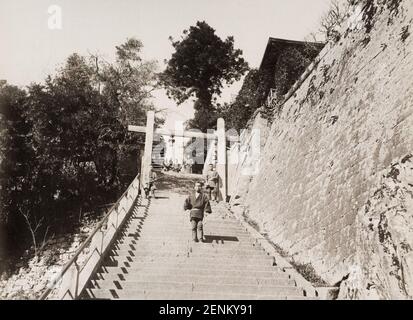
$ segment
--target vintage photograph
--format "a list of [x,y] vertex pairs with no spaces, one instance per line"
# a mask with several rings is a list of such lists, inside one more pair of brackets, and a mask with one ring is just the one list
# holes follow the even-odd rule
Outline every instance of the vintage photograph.
[[[283,300],[413,300],[413,34],[413,0],[0,0],[0,300],[103,300],[216,301],[212,307],[205,303],[205,312],[240,315],[253,313],[253,306],[238,301]],[[165,303],[159,311],[159,315],[193,315],[201,310]],[[222,306],[218,301],[233,301]]]

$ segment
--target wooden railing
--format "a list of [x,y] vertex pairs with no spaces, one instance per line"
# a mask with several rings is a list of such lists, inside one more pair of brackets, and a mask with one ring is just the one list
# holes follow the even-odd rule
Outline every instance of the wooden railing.
[[45,291],[40,298],[41,300],[48,299],[77,299],[96,270],[99,266],[106,253],[116,238],[118,232],[134,207],[139,195],[140,185],[140,180],[138,175],[119,199],[111,208],[109,211],[79,248],[71,259],[62,269]]

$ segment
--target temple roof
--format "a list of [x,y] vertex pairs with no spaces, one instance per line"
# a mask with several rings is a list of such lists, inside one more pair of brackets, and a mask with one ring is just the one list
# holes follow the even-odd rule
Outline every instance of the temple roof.
[[303,47],[307,45],[312,45],[321,51],[325,45],[325,43],[315,42],[310,42],[290,40],[275,38],[270,37],[268,41],[266,49],[260,66],[260,70],[266,69],[272,70],[274,69],[279,56],[282,51],[288,48],[294,47],[297,48]]

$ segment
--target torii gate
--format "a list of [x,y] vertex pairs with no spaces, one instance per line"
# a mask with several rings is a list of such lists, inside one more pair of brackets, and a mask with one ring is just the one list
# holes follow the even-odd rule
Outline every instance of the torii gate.
[[154,111],[147,111],[147,122],[146,127],[140,126],[128,125],[128,131],[145,133],[145,144],[141,170],[142,185],[149,180],[149,168],[152,162],[152,151],[154,134],[165,135],[173,135],[176,137],[201,138],[211,140],[217,140],[217,167],[216,169],[219,175],[221,181],[219,190],[224,202],[227,198],[227,170],[226,147],[226,140],[225,123],[224,119],[220,118],[217,121],[217,129],[216,134],[196,132],[186,131],[178,132],[174,130],[162,129],[158,129],[154,130],[154,123],[155,115]]

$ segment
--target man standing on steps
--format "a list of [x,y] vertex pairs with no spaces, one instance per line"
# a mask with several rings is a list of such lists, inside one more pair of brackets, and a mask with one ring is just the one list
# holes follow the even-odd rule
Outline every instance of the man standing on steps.
[[218,172],[214,170],[214,166],[211,162],[211,164],[209,164],[209,169],[205,177],[206,188],[208,191],[208,195],[210,200],[213,201],[217,201],[218,190],[219,184],[219,177]]
[[157,179],[157,175],[153,169],[153,167],[154,166],[150,165],[149,170],[149,181],[145,183],[144,188],[145,194],[145,198],[147,198],[151,197],[155,198],[155,194],[156,188],[155,182]]
[[186,211],[190,210],[190,219],[192,230],[192,240],[195,242],[204,242],[203,231],[203,223],[204,213],[212,213],[211,208],[209,201],[208,196],[202,192],[202,183],[196,181],[194,189],[194,192],[186,198],[184,205],[184,210]]

